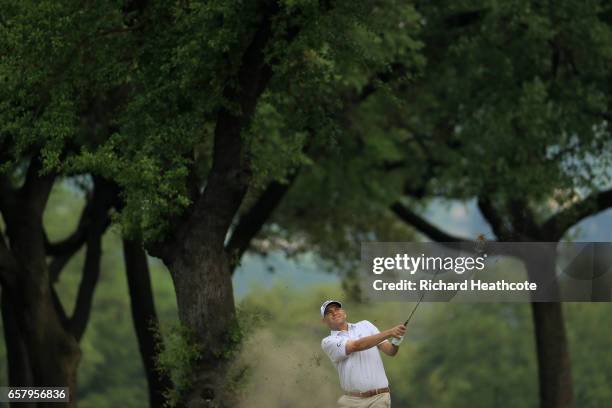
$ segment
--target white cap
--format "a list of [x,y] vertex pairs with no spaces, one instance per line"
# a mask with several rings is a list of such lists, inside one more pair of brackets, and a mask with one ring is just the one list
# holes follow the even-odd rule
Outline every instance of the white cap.
[[326,310],[327,306],[333,303],[337,304],[342,308],[342,303],[336,300],[326,300],[321,306],[320,310],[321,312],[321,316],[324,317],[325,313],[325,308]]

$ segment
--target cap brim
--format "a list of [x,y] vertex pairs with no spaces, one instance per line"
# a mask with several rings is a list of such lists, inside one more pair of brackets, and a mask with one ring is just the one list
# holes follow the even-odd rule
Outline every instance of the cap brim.
[[325,307],[323,311],[323,316],[324,316],[326,311],[329,306],[335,304],[342,308],[342,304],[340,302],[336,301],[331,301],[333,302],[328,303]]

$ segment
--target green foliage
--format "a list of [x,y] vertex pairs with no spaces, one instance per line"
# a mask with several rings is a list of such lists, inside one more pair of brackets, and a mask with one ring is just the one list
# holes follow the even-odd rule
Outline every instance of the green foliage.
[[422,336],[426,338],[417,340],[414,350],[416,358],[411,367],[410,384],[406,404],[427,405],[439,407],[455,406],[459,403],[479,407],[502,406],[535,406],[537,399],[537,374],[534,357],[535,353],[528,305],[498,304],[449,305],[443,304],[422,312],[421,319],[428,319],[413,336]]
[[[386,78],[386,83],[363,99],[351,94],[344,101],[344,125],[329,147],[315,150],[313,164],[304,170],[274,219],[284,240],[301,239],[324,256],[351,270],[350,260],[357,257],[360,240],[406,240],[410,235],[398,225],[388,206],[405,196],[469,199],[486,194],[497,208],[506,208],[509,200],[523,199],[539,221],[591,192],[608,188],[612,180],[612,140],[609,123],[611,78],[609,69],[611,40],[610,5],[600,1],[589,2],[588,8],[574,0],[546,4],[522,0],[500,2],[476,1],[417,2],[418,13],[389,7],[390,23],[380,35],[360,37],[363,44],[371,44],[393,38],[397,48],[370,47],[373,53],[384,52],[384,59],[403,68]],[[367,83],[379,84],[353,63],[349,84],[359,91]],[[410,32],[401,34],[397,29],[404,21]],[[414,206],[423,206],[426,200],[419,200]],[[277,227],[269,231],[271,236],[278,232]]]
[[[334,34],[325,47],[315,47],[304,56],[298,55],[290,59],[291,87],[284,98],[292,109],[279,116],[292,121],[303,121],[311,133],[307,151],[310,161],[301,167],[299,177],[273,218],[277,225],[266,230],[266,234],[290,242],[305,242],[304,248],[314,248],[323,258],[346,271],[354,267],[353,261],[358,258],[360,242],[364,240],[406,240],[411,234],[386,211],[388,206],[402,190],[405,177],[397,172],[390,174],[385,168],[387,163],[405,158],[403,152],[396,147],[407,136],[400,132],[389,133],[376,122],[389,112],[389,104],[399,104],[393,87],[406,86],[417,77],[423,65],[421,50],[422,44],[418,39],[421,22],[412,4],[401,2],[386,2],[384,8],[374,4],[364,19],[342,31],[349,34],[344,38]],[[315,33],[304,37],[308,40],[328,31],[334,32],[342,20],[335,18],[331,21],[325,20],[323,24],[331,24],[323,30],[320,23]],[[301,66],[296,73],[294,66],[299,66],[303,59],[317,71],[307,72]],[[394,64],[404,67],[403,74],[392,73]],[[389,81],[382,82],[382,77],[391,77]]]
[[574,380],[576,385],[574,391],[577,406],[586,407],[594,407],[603,406],[612,399],[612,391],[609,386],[612,375],[612,357],[608,351],[608,340],[612,335],[612,324],[610,324],[610,304],[594,303],[576,303],[567,305],[565,309],[570,342],[571,360]]
[[273,220],[283,227],[275,229],[273,224],[266,229],[266,235],[273,237],[279,237],[291,243],[304,241],[303,250],[314,250],[325,260],[346,271],[353,269],[358,261],[361,242],[373,240],[388,241],[402,241],[412,239],[413,233],[386,210],[390,203],[387,196],[380,200],[379,187],[385,191],[393,190],[397,193],[401,189],[396,180],[368,167],[367,159],[360,157],[347,157],[343,154],[333,154],[330,160],[303,171]]
[[[407,121],[411,129],[424,133],[423,142],[443,165],[433,185],[434,191],[461,197],[467,197],[486,193],[508,198],[520,190],[524,197],[540,204],[560,191],[587,191],[605,188],[610,181],[611,145],[610,129],[604,118],[610,107],[610,71],[604,66],[609,65],[612,30],[606,15],[609,5],[600,1],[582,2],[569,0],[552,4],[518,0],[499,3],[482,1],[436,3],[419,8],[428,23],[424,32],[428,64],[423,81],[418,84],[419,94],[408,98],[415,109]],[[555,197],[563,202],[572,199],[572,195]]]
[[111,31],[122,25],[120,9],[115,1],[84,8],[77,3],[66,1],[25,1],[17,3],[2,1],[0,8],[3,12],[0,22],[0,78],[2,82],[0,89],[0,145],[10,153],[0,170],[7,171],[35,148],[40,149],[46,169],[62,170],[62,152],[68,144],[93,144],[99,136],[96,132],[90,132],[85,140],[83,125],[93,109],[94,100],[103,101],[108,90],[120,83],[126,72],[126,66],[119,58],[130,41],[113,35]]
[[[159,354],[156,360],[156,369],[161,373],[167,374],[172,381],[174,388],[166,391],[165,395],[168,400],[168,406],[173,407],[178,405],[180,396],[192,388],[196,365],[203,355],[203,351],[193,331],[183,324],[174,322],[163,327],[151,327],[155,334]],[[228,334],[225,342],[223,351],[217,357],[227,362],[235,358],[241,350],[245,336],[260,324],[261,318],[257,311],[249,310],[239,307],[237,311],[237,317]],[[227,373],[224,383],[224,392],[229,393],[239,392],[244,386],[245,379],[249,377],[249,364],[234,364]]]
[[[0,92],[0,147],[10,152],[10,161],[3,163],[3,171],[10,171],[37,149],[41,149],[46,171],[52,169],[71,174],[92,172],[116,180],[122,188],[125,206],[117,217],[125,234],[143,236],[146,241],[158,240],[177,217],[191,204],[194,177],[202,184],[210,168],[216,113],[223,107],[238,112],[245,101],[228,100],[223,89],[233,85],[245,51],[271,2],[194,1],[170,3],[152,1],[144,14],[130,23],[125,17],[121,2],[109,2],[84,9],[74,2],[20,2],[16,5],[4,1],[0,38],[0,76],[5,84]],[[418,17],[412,5],[393,1],[381,7],[373,3],[300,1],[281,1],[272,20],[272,37],[264,52],[274,74],[258,105],[253,120],[244,124],[243,138],[246,145],[244,156],[234,160],[248,163],[253,173],[252,196],[271,180],[283,180],[290,171],[313,161],[305,150],[334,148],[340,139],[346,97],[361,89],[399,57],[416,66],[423,63],[419,56],[420,42],[413,37],[418,28]]]
[[163,343],[163,348],[159,349],[157,354],[156,365],[157,370],[169,376],[172,381],[174,388],[165,392],[169,407],[177,406],[181,394],[192,388],[192,381],[195,376],[195,364],[202,355],[202,349],[197,340],[194,332],[188,327],[180,323],[175,323],[166,328],[161,328],[156,333],[157,344],[162,345]]

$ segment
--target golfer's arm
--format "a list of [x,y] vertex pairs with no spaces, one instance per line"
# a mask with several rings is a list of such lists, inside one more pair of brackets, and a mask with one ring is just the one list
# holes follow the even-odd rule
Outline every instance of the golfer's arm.
[[378,343],[378,348],[386,354],[390,356],[394,356],[398,353],[399,347],[392,344],[392,343],[388,341],[384,341],[379,344]]
[[351,340],[347,341],[346,346],[346,355],[356,352],[366,350],[377,345],[391,336],[386,330],[377,334],[361,338],[357,340]]

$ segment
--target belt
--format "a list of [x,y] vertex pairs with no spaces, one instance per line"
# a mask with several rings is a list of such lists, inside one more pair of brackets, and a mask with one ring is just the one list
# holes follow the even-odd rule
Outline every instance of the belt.
[[380,394],[384,393],[388,393],[390,392],[390,388],[388,387],[384,387],[386,388],[381,388],[367,391],[363,392],[347,392],[347,395],[356,397],[367,398]]

